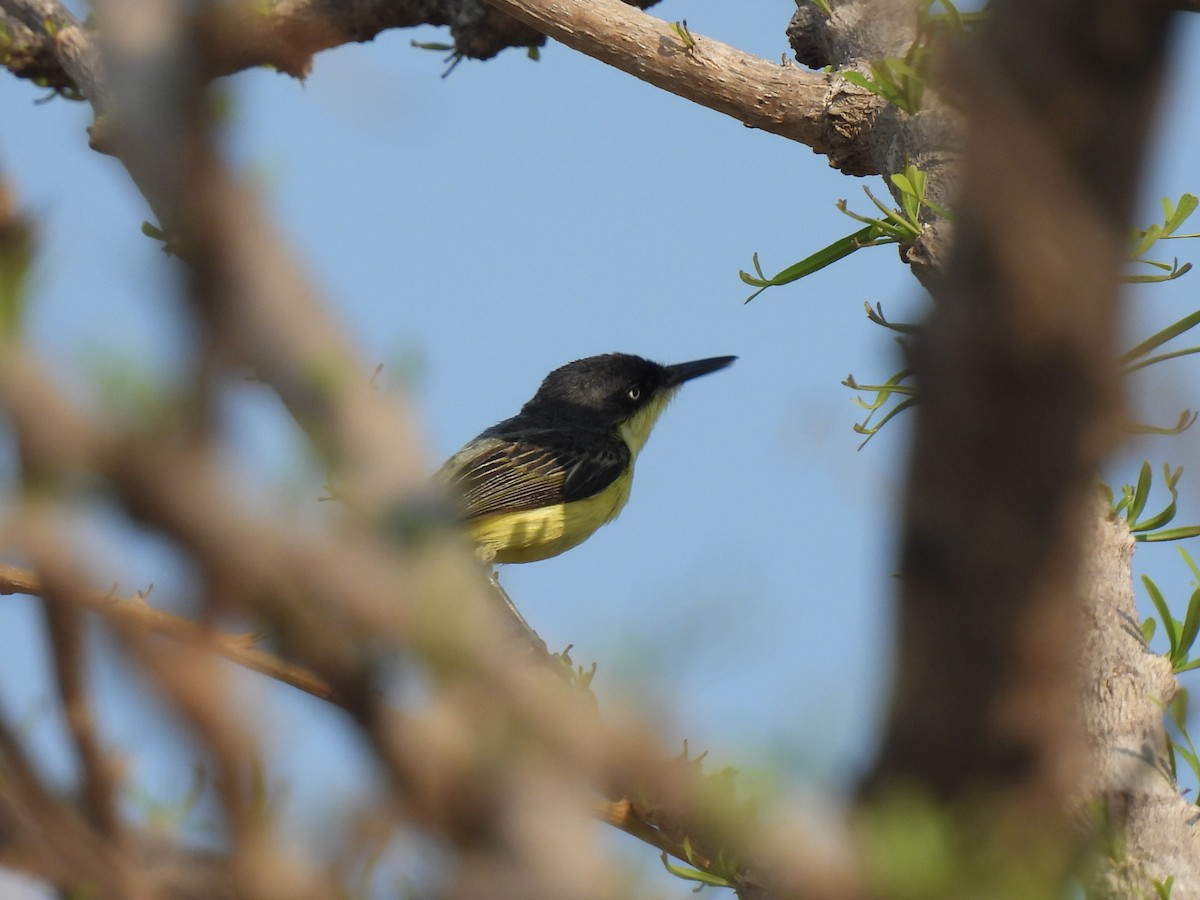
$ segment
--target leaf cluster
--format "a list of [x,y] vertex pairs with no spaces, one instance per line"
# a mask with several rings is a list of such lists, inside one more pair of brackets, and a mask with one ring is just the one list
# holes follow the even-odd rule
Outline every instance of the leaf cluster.
[[1143,461],[1136,485],[1122,485],[1120,499],[1113,503],[1113,493],[1110,488],[1105,487],[1115,515],[1124,516],[1136,540],[1146,542],[1158,542],[1185,539],[1200,536],[1200,526],[1185,526],[1168,529],[1164,528],[1176,517],[1178,495],[1177,484],[1182,475],[1182,468],[1171,469],[1169,465],[1163,466],[1163,480],[1170,494],[1170,500],[1160,511],[1146,518],[1142,517],[1153,486],[1151,467],[1148,461]]
[[[1156,633],[1160,621],[1169,646],[1164,654],[1176,675],[1200,668],[1200,658],[1193,659],[1192,655],[1200,630],[1200,569],[1186,549],[1179,547],[1180,555],[1192,574],[1193,589],[1182,620],[1174,617],[1161,591],[1152,579],[1144,575],[1140,578],[1160,619],[1147,616],[1142,623],[1142,636],[1148,644]],[[1178,760],[1183,759],[1196,782],[1200,782],[1200,756],[1188,731],[1187,720],[1190,693],[1182,686],[1167,705],[1166,712],[1171,729],[1168,735],[1168,760],[1171,778],[1178,783]]]
[[926,89],[930,83],[934,49],[948,39],[961,37],[970,25],[982,19],[983,13],[961,13],[951,0],[940,0],[943,12],[933,13],[933,0],[923,0],[917,12],[916,36],[904,56],[883,58],[869,62],[867,73],[848,71],[842,73],[846,80],[881,97],[910,116],[921,112]]
[[[1158,268],[1162,274],[1130,274],[1125,280],[1132,283],[1157,283],[1172,280],[1189,272],[1193,265],[1189,262],[1180,265],[1177,259],[1169,263],[1148,259],[1147,254],[1160,240],[1197,238],[1200,234],[1180,234],[1179,229],[1200,205],[1195,195],[1186,192],[1175,202],[1162,197],[1163,222],[1135,231],[1129,253],[1130,263]],[[918,399],[917,389],[909,381],[913,372],[906,367],[881,384],[859,384],[852,375],[841,383],[855,391],[875,395],[870,399],[853,398],[856,404],[867,411],[866,417],[854,426],[855,433],[867,436],[860,448],[896,415],[914,405]],[[1200,308],[1151,335],[1118,357],[1119,373],[1126,375],[1159,363],[1200,353],[1200,346],[1190,346],[1158,352],[1167,343],[1189,332],[1200,324]],[[840,241],[781,272],[767,285],[796,280],[842,257],[829,252],[840,245]],[[1192,426],[1200,414],[1192,410],[1183,410],[1174,425],[1160,426],[1143,423],[1130,423],[1129,432],[1140,434],[1178,434]],[[897,323],[886,320],[878,303],[874,309],[867,303],[867,315],[871,322],[904,335],[911,335],[920,327],[910,323]],[[1136,531],[1139,540],[1170,540],[1192,535],[1188,533],[1174,533],[1167,536],[1148,536],[1153,527]],[[908,182],[914,193],[901,192],[904,197],[918,197],[924,186],[923,180]],[[928,207],[949,218],[945,211],[921,199],[915,208]],[[912,204],[905,204],[905,212],[894,211],[897,218],[905,215]],[[740,273],[744,282],[751,283],[744,273]],[[1168,488],[1174,482],[1168,477]],[[1169,514],[1174,515],[1173,502]],[[888,409],[890,401],[897,404]]]
[[1153,224],[1144,229],[1134,231],[1129,258],[1133,263],[1149,266],[1166,274],[1144,274],[1127,276],[1126,280],[1131,283],[1152,283],[1172,280],[1188,272],[1193,267],[1190,262],[1180,266],[1176,258],[1170,263],[1150,259],[1145,256],[1159,240],[1197,238],[1200,234],[1175,234],[1200,204],[1200,200],[1193,194],[1184,193],[1176,203],[1172,203],[1169,198],[1161,198],[1164,215],[1163,224]]
[[840,260],[865,247],[912,242],[924,232],[921,210],[928,209],[939,216],[950,218],[950,212],[925,197],[927,173],[909,164],[904,172],[891,175],[890,180],[896,191],[900,204],[899,209],[888,206],[875,197],[867,186],[863,188],[865,194],[880,212],[879,218],[862,215],[849,210],[847,200],[838,200],[838,210],[866,227],[841,238],[772,276],[764,275],[756,252],[752,254],[753,274],[740,269],[739,276],[743,283],[757,288],[744,302],[750,302],[769,287],[795,282]]
[[[707,751],[692,757],[685,739],[682,753],[673,762],[691,771],[691,777],[697,780],[698,792],[702,805],[724,823],[738,823],[744,828],[750,828],[757,818],[757,805],[754,801],[741,798],[736,785],[738,770],[728,765],[708,774],[702,772]],[[737,888],[744,873],[744,867],[739,863],[736,852],[725,846],[710,847],[702,851],[688,835],[682,835],[672,852],[679,858],[687,861],[687,865],[672,864],[665,851],[661,858],[665,869],[677,878],[695,883],[697,892],[707,886]]]
[[[1189,601],[1185,618],[1182,622],[1173,617],[1159,588],[1148,576],[1142,575],[1142,583],[1160,617],[1169,646],[1166,654],[1176,674],[1200,667],[1200,659],[1194,661],[1190,655],[1200,628],[1200,588],[1193,592]],[[1148,642],[1158,629],[1155,618],[1147,617],[1143,623],[1143,636]]]
[[[1174,730],[1174,734],[1168,734],[1168,756],[1171,778],[1178,783],[1178,760],[1182,758],[1196,781],[1200,783],[1200,755],[1188,732],[1186,720],[1190,694],[1186,689],[1180,688],[1167,708],[1168,718]],[[1200,806],[1200,795],[1195,802]]]

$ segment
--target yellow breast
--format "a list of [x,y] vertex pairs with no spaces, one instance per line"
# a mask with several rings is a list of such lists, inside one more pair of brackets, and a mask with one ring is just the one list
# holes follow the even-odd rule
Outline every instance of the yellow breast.
[[468,535],[478,546],[481,557],[497,563],[520,563],[542,560],[556,555],[579,544],[603,525],[614,520],[628,500],[632,481],[633,468],[632,463],[622,475],[601,492],[585,499],[546,508],[500,513],[482,517],[467,523]]

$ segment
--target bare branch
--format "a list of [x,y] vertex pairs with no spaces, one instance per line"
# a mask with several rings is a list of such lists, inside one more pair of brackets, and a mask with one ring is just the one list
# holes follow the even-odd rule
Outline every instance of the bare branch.
[[124,854],[114,853],[114,845],[98,833],[70,806],[58,800],[47,786],[7,722],[0,715],[0,859],[45,878],[58,886],[84,888],[106,897],[145,896],[146,883],[130,868]]
[[[354,4],[333,0],[277,0],[265,3],[254,0],[233,0],[206,5],[191,25],[206,37],[206,78],[217,77],[260,66],[269,66],[299,79],[309,75],[315,54],[351,42],[368,42],[387,30],[425,25],[448,26],[456,58],[487,60],[508,48],[542,46],[545,35],[493,9],[482,0],[358,0]],[[0,26],[8,30],[10,41],[3,62],[16,76],[38,81],[52,88],[82,88],[61,64],[53,36],[46,34],[40,22],[59,20],[61,11],[54,0],[8,0],[0,4]],[[641,9],[654,4],[658,0],[628,0]]]
[[302,78],[310,72],[314,54],[346,43],[371,41],[385,30],[423,25],[449,25],[456,56],[487,60],[508,47],[539,46],[545,41],[541,34],[487,7],[481,0],[439,0],[364,0],[351,4],[334,0],[283,0],[267,6],[251,2],[229,2],[210,6],[196,23],[206,32],[210,50],[207,56],[209,76],[225,75],[256,66],[269,65],[284,73]]
[[63,712],[83,771],[83,804],[89,820],[100,836],[115,846],[121,845],[122,831],[115,804],[116,777],[114,767],[101,748],[87,693],[87,674],[85,670],[83,620],[79,610],[72,601],[70,588],[61,585],[45,590],[43,607],[52,649]]
[[850,106],[852,96],[865,108],[856,113],[864,119],[881,106],[876,98],[826,73],[812,73],[750,55],[693,31],[690,45],[670,24],[613,0],[487,0],[491,5],[579,51],[670,92],[734,118],[743,124],[796,140],[830,156],[839,166],[845,141],[838,129],[846,123],[830,110],[831,105]]
[[[112,593],[87,592],[75,594],[76,599],[87,608],[118,623],[125,633],[159,634],[214,653],[236,664],[293,687],[320,699],[332,701],[336,699],[333,689],[328,683],[303,667],[293,664],[255,646],[253,635],[232,635],[150,606],[141,593],[121,598]],[[0,595],[15,594],[43,596],[45,590],[40,579],[32,572],[0,563]]]

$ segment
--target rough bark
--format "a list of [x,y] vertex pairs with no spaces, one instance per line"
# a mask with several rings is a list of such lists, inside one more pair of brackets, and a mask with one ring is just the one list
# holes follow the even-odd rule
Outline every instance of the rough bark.
[[1100,859],[1096,867],[1096,895],[1115,899],[1150,894],[1152,883],[1174,878],[1172,898],[1200,896],[1200,809],[1181,794],[1171,774],[1162,712],[1179,687],[1167,657],[1150,652],[1142,637],[1132,581],[1133,539],[1123,521],[1097,515],[1086,549],[1081,591],[1085,601],[1082,633],[1082,714],[1087,726],[1090,759],[1077,790],[1076,807],[1081,818],[1106,830],[1112,856]]
[[[427,25],[448,26],[456,57],[485,60],[510,47],[542,46],[546,36],[498,12],[481,0],[278,0],[265,4],[250,0],[210,3],[193,23],[208,35],[207,77],[226,75],[258,66],[270,66],[298,78],[309,74],[314,54],[351,42],[368,42],[386,30]],[[28,8],[36,4],[13,4],[0,15],[0,27],[8,32],[11,44],[0,50],[0,59],[18,77],[34,79],[52,88],[79,87],[56,59],[53,39],[43,33],[36,21],[22,21],[21,7]],[[627,0],[632,5],[645,9],[659,0]],[[37,4],[54,16],[54,4]]]

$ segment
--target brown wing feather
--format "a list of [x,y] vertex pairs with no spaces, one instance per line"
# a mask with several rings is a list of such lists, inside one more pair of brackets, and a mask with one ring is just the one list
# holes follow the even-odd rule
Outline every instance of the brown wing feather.
[[597,435],[595,440],[581,440],[576,436],[569,440],[548,433],[533,440],[515,440],[483,435],[446,462],[438,476],[461,500],[463,518],[468,520],[500,512],[534,509],[585,498],[600,492],[621,474],[629,461],[629,452],[621,438]]

